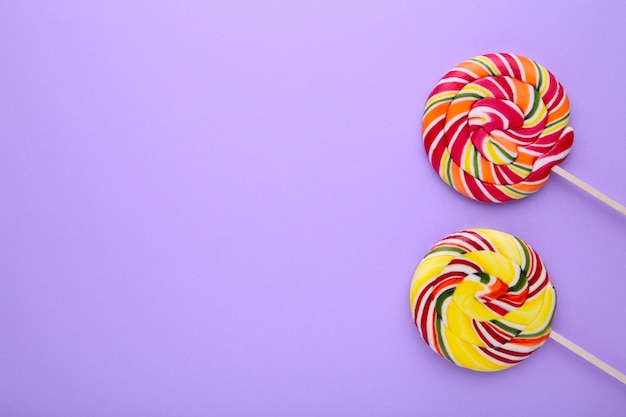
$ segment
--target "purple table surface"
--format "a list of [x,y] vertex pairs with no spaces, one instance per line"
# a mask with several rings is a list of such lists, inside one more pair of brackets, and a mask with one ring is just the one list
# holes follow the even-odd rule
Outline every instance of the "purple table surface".
[[626,219],[555,175],[538,194],[510,204],[490,205],[468,200],[446,187],[428,163],[421,141],[421,116],[427,95],[443,74],[465,59],[487,52],[513,52],[536,59],[555,74],[569,93],[576,145],[563,167],[619,201],[626,202],[625,67],[624,2],[385,1],[377,0],[18,1],[4,0],[0,17],[0,416],[328,416],[505,415],[625,416],[626,387],[552,341],[516,368],[488,375],[456,367],[435,355],[421,339],[411,319],[407,294],[413,271],[429,247],[450,232],[469,227],[489,227],[512,233],[529,242],[543,257],[560,297],[553,328],[626,373],[626,282],[622,265],[626,239]]

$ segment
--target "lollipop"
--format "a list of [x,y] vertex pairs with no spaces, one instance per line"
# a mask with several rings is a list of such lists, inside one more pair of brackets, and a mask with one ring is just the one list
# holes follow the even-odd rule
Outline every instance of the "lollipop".
[[626,208],[560,168],[556,166],[568,156],[573,143],[574,131],[569,125],[569,102],[566,92],[555,76],[537,62],[519,55],[503,53],[479,56],[463,62],[444,76],[431,93],[426,104],[422,126],[425,149],[433,167],[444,181],[461,194],[476,200],[499,203],[522,198],[535,192],[547,182],[552,171],[558,173],[626,215]]
[[428,345],[440,356],[460,366],[478,371],[490,372],[510,368],[528,357],[546,342],[550,337],[626,384],[626,376],[550,329],[556,306],[556,293],[544,264],[538,254],[523,240],[503,232],[485,229],[468,229],[449,235],[434,246],[426,255],[417,268],[410,287],[410,301],[413,318],[419,332]]
[[480,371],[495,371],[511,367],[529,356],[545,342],[549,336],[556,303],[556,294],[543,263],[535,251],[521,240],[510,235],[492,230],[477,229],[464,231],[450,235],[434,246],[417,268],[411,287],[411,304],[415,322],[421,335],[433,350],[443,357],[458,365]]

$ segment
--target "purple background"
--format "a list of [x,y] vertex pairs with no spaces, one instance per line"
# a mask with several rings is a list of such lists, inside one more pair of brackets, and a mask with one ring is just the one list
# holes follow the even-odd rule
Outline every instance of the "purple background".
[[468,227],[489,227],[515,234],[529,242],[544,258],[560,298],[553,328],[626,373],[626,285],[623,275],[626,219],[556,176],[537,195],[497,207],[468,200],[446,187],[429,165],[421,144],[420,123],[426,97],[440,77],[459,62],[482,53],[504,51],[530,56],[549,68],[565,86],[571,99],[575,146],[563,167],[622,202],[626,202],[624,120],[625,4],[614,2],[529,1],[522,5],[501,1],[276,1],[2,1],[0,21],[0,416],[285,416],[354,415],[369,416],[462,415],[625,415],[626,387],[551,341],[518,367],[492,375],[457,368],[433,354],[413,327],[407,293],[414,269],[430,246],[448,233]]

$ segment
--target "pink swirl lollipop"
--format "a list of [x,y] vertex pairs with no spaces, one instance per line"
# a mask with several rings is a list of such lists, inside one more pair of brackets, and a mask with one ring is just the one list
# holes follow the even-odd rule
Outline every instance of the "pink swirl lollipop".
[[426,104],[422,125],[424,144],[431,164],[445,182],[460,193],[472,199],[488,202],[503,202],[522,198],[538,190],[548,181],[552,171],[626,216],[626,207],[557,165],[567,157],[573,143],[573,130],[569,125],[569,100],[562,86],[548,70],[533,60],[510,53],[482,55],[463,62],[445,75],[431,93]]
[[538,190],[547,182],[552,167],[566,159],[573,143],[573,130],[569,125],[569,100],[562,86],[548,70],[534,61],[518,55],[502,53],[479,56],[463,62],[444,76],[431,93],[426,104],[422,127],[425,148],[431,164],[445,182],[467,197],[488,202],[503,202],[522,198]]

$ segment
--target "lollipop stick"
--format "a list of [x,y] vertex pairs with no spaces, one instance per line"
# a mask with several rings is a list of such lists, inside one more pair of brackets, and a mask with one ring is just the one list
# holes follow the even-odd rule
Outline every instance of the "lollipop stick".
[[568,181],[582,189],[611,207],[626,216],[626,207],[618,202],[609,197],[583,181],[579,179],[565,170],[555,165],[552,169],[552,171]]
[[626,375],[614,368],[595,356],[580,347],[556,332],[552,329],[550,337],[560,344],[581,357],[605,372],[617,379],[626,385]]

